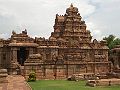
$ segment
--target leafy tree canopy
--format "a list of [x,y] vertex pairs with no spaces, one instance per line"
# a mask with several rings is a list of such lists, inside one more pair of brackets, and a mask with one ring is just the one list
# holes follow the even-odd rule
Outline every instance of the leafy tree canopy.
[[107,36],[109,37],[104,37],[103,40],[105,40],[107,42],[107,46],[108,46],[110,50],[116,46],[114,45],[119,45],[120,43],[120,38],[116,38],[116,36],[112,35]]

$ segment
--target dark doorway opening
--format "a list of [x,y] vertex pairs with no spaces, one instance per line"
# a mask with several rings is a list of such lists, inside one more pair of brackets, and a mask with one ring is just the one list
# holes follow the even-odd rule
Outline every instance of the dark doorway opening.
[[27,51],[25,47],[21,47],[20,50],[17,51],[17,60],[19,64],[23,66],[24,64],[24,63],[28,57],[29,52],[28,49]]

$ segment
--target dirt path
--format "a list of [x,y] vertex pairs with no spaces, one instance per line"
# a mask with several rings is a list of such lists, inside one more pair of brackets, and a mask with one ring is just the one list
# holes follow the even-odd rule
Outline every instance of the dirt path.
[[7,77],[8,83],[0,83],[0,90],[32,90],[26,82],[23,76],[17,75],[10,75]]

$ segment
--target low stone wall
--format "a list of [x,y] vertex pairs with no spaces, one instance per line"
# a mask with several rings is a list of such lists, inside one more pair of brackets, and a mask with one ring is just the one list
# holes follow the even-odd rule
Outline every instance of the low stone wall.
[[113,79],[107,79],[93,80],[88,80],[88,83],[87,81],[86,85],[94,87],[92,86],[107,86],[116,85],[120,85],[120,79],[115,79],[117,78]]
[[100,80],[96,80],[99,82],[95,85],[100,86],[107,86],[116,85],[120,85],[120,79],[102,79]]

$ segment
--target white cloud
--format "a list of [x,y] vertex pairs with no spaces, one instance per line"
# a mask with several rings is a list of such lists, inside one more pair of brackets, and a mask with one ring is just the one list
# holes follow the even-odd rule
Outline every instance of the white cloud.
[[6,33],[3,34],[0,34],[0,38],[4,39],[8,39],[6,37],[10,36]]
[[100,37],[101,35],[101,40],[103,36],[107,36],[111,34],[116,35],[118,37],[120,36],[119,32],[118,34],[120,27],[119,28],[120,19],[119,21],[120,12],[119,14],[120,8],[120,1],[118,0],[106,0],[105,2],[102,0],[100,0],[98,4],[100,5],[99,8],[96,9],[96,12],[89,16],[87,19],[88,22],[93,22],[91,23],[95,24],[96,27],[93,31],[94,34],[95,30],[100,30],[101,34]]
[[[120,21],[120,20],[118,20],[120,15],[119,10],[120,12],[120,1],[118,0],[0,0],[0,28],[1,26],[0,33],[2,34],[1,36],[7,35],[5,37],[9,36],[10,33],[11,35],[11,31],[14,30],[17,32],[19,32],[24,29],[26,28],[31,36],[39,36],[48,38],[53,30],[55,15],[58,14],[56,13],[65,15],[66,7],[67,9],[72,2],[76,8],[77,6],[79,10],[81,15],[86,22],[87,22],[88,28],[92,33],[93,37],[94,38],[101,39],[101,37],[112,33],[118,36],[119,36],[118,30],[120,29],[119,25]],[[8,33],[8,35],[4,34],[6,33]]]

